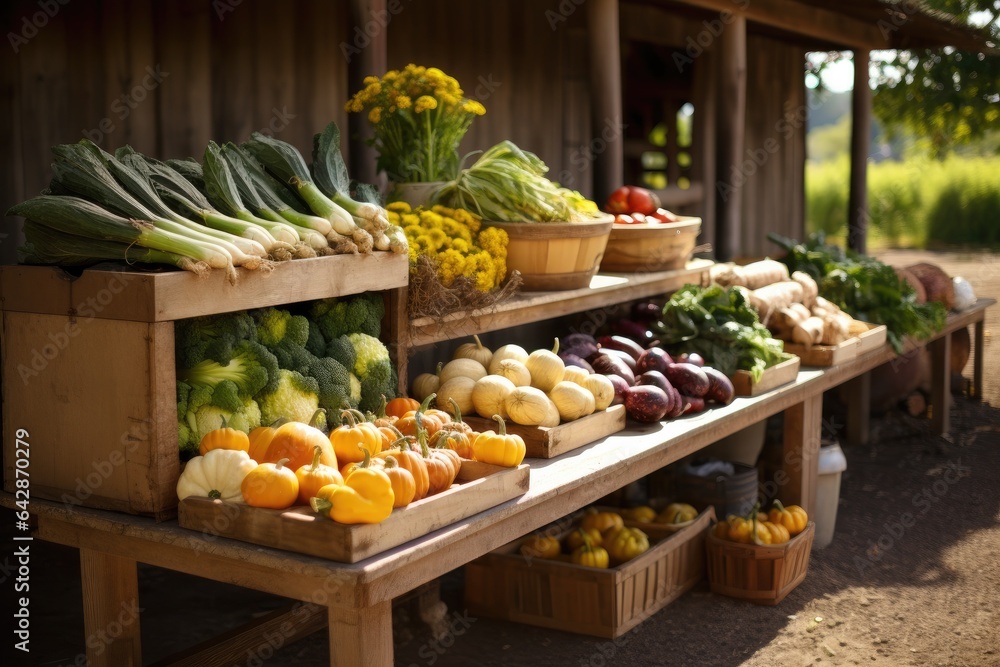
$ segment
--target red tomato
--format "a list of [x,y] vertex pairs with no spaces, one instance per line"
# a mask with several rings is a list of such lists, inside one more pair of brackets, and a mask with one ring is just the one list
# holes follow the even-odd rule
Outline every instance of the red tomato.
[[648,215],[655,213],[660,205],[660,201],[656,194],[651,191],[644,188],[636,187],[632,187],[628,194],[628,209],[632,211]]
[[630,210],[628,202],[630,189],[628,186],[622,186],[613,192],[609,197],[605,206],[605,210],[610,213],[617,214],[627,214]]

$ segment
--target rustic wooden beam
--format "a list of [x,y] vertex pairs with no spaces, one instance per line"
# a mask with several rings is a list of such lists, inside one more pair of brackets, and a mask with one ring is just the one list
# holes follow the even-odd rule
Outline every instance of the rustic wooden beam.
[[674,0],[675,4],[687,5],[721,13],[738,14],[750,21],[819,40],[825,43],[824,48],[831,44],[840,45],[845,49],[860,49],[869,50],[891,48],[888,36],[884,35],[876,22],[868,22],[846,16],[833,10],[794,0]]
[[[387,15],[387,0],[350,0],[350,30],[349,39],[354,39],[356,25],[369,38],[367,45],[355,44],[361,53],[348,53],[348,88],[351,95],[363,87],[363,79],[369,75],[380,76],[387,70],[388,32],[389,26],[377,20]],[[371,127],[363,114],[348,114],[348,158],[352,175],[361,182],[379,183],[376,167],[377,154],[374,148],[366,143],[373,134]],[[381,27],[369,35],[365,30],[365,26],[372,22]]]
[[869,152],[872,115],[872,91],[869,84],[869,51],[859,50],[854,52],[854,86],[852,96],[852,118],[848,220],[848,247],[863,254],[866,250],[868,214],[867,197],[867,163]]
[[591,125],[595,140],[600,139],[603,150],[595,151],[593,175],[593,199],[602,203],[611,192],[623,184],[624,174],[621,61],[618,0],[591,0],[586,3],[590,50],[590,92],[592,121]]
[[742,15],[734,15],[719,36],[717,61],[718,101],[721,112],[716,115],[717,159],[717,171],[715,177],[716,203],[716,233],[713,241],[716,248],[716,259],[728,260],[740,254],[740,243],[742,227],[742,187],[747,177],[741,170],[744,147],[746,111],[747,58],[746,49],[746,18]]
[[102,552],[87,548],[80,548],[81,573],[86,641],[87,664],[99,667],[142,666],[140,632],[140,608],[138,602],[137,564],[134,559]]

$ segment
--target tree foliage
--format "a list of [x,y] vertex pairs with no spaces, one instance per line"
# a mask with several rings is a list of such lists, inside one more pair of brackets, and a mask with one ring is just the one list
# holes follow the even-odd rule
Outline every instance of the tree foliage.
[[988,45],[979,53],[950,49],[916,49],[872,53],[872,65],[877,83],[874,95],[874,112],[890,129],[904,127],[928,142],[931,155],[941,159],[956,146],[982,137],[986,132],[1000,127],[1000,39],[1000,0],[924,0],[925,6],[953,15],[958,21],[979,25]]

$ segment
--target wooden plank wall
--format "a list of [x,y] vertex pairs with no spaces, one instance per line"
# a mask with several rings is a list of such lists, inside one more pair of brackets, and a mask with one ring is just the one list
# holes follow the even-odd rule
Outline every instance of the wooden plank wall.
[[[290,0],[279,5],[265,0],[171,0],[99,0],[61,4],[53,17],[37,18],[42,27],[24,29],[24,21],[39,13],[38,1],[18,0],[4,3],[0,11],[5,33],[27,36],[26,43],[18,40],[16,51],[7,38],[0,60],[0,206],[3,210],[45,188],[50,178],[50,146],[89,136],[109,150],[128,143],[143,152],[162,158],[200,156],[209,139],[242,141],[253,131],[268,128],[305,151],[310,150],[312,135],[331,119],[346,126],[347,64],[339,46],[349,38],[346,3],[321,0]],[[0,263],[14,263],[21,239],[13,218],[5,218],[0,239]]]
[[[804,178],[806,119],[808,111],[804,81],[805,48],[749,32],[747,40],[748,68],[744,163],[742,170],[747,179],[743,189],[743,225],[739,255],[746,257],[759,257],[775,252],[777,248],[765,239],[769,231],[800,239],[804,232],[805,202]],[[725,180],[731,175],[719,175]]]

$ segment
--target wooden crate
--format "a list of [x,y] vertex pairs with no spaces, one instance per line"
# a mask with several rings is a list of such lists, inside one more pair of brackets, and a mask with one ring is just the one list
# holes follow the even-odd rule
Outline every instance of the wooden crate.
[[[552,458],[583,446],[624,429],[626,424],[626,414],[624,405],[614,405],[585,417],[553,427],[543,427],[523,426],[506,419],[506,429],[508,433],[516,433],[524,439],[526,447],[526,458]],[[475,431],[495,430],[497,425],[495,421],[476,416],[462,417]]]
[[148,272],[89,269],[77,277],[54,267],[0,266],[0,303],[2,307],[2,343],[4,488],[14,491],[16,431],[24,428],[30,444],[32,496],[70,504],[165,517],[173,515],[177,504],[175,488],[179,473],[173,320],[376,290],[392,289],[406,284],[408,272],[405,256],[379,252],[368,256],[335,256],[286,262],[267,275],[239,270],[239,284],[230,286],[221,270],[201,278],[184,271]]
[[755,382],[748,371],[740,370],[730,378],[733,383],[736,396],[750,397],[762,394],[784,384],[794,381],[797,377],[801,362],[798,356],[786,354],[787,359],[765,370],[760,380]]
[[717,538],[710,534],[706,539],[706,545],[709,581],[713,592],[763,605],[775,605],[781,602],[806,576],[815,529],[815,523],[810,521],[804,531],[786,543],[778,545],[759,545],[735,543]]
[[869,330],[861,335],[850,338],[837,345],[815,345],[808,347],[803,345],[786,342],[784,348],[787,353],[793,354],[799,357],[802,365],[814,367],[830,367],[848,362],[867,352],[878,348],[886,342],[887,332],[885,325],[868,324]]
[[470,613],[500,619],[606,638],[616,638],[651,616],[702,580],[705,574],[704,543],[715,513],[709,508],[689,527],[675,533],[649,531],[649,536],[656,541],[647,552],[620,566],[608,569],[596,569],[556,560],[528,559],[518,553],[520,539],[467,565],[465,571],[465,600]]
[[427,534],[526,493],[529,485],[529,470],[526,463],[511,469],[465,459],[455,483],[447,490],[393,511],[387,519],[378,524],[345,525],[316,514],[307,506],[298,506],[283,510],[257,508],[205,498],[188,497],[179,503],[178,521],[182,527],[228,538],[347,563],[357,562]]

